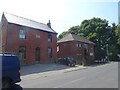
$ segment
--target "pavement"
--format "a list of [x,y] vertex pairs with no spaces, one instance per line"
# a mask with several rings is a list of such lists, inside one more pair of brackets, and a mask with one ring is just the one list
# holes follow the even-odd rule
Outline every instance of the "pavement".
[[47,77],[48,75],[52,75],[58,73],[56,74],[61,73],[65,73],[75,71],[82,69],[85,69],[86,67],[78,65],[74,66],[76,67],[72,67],[64,65],[63,65],[52,63],[48,64],[38,64],[27,66],[22,66],[21,69],[21,78],[22,80],[33,79],[43,77]]

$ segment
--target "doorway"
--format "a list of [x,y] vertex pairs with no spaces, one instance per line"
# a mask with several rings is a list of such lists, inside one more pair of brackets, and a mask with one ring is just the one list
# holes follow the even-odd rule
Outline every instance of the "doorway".
[[36,61],[40,61],[40,48],[38,46],[35,50],[35,59]]

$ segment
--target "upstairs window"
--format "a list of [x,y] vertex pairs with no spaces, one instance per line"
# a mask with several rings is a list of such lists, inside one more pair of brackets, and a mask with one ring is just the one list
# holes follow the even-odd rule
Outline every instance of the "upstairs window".
[[20,27],[19,36],[20,39],[26,39],[26,35],[25,31],[23,27]]
[[77,48],[82,46],[81,45],[80,43],[76,43],[76,46]]
[[59,48],[61,47],[57,46],[57,52],[59,52]]
[[48,35],[48,42],[51,43],[52,41],[52,35]]
[[83,48],[88,49],[88,44],[83,44]]

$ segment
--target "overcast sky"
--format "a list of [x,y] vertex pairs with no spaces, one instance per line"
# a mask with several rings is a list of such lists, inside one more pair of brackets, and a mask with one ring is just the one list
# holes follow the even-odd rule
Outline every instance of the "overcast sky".
[[118,23],[118,1],[120,0],[0,0],[0,15],[2,15],[2,12],[7,12],[13,14],[30,19],[43,23],[47,23],[49,19],[50,21],[51,19],[51,24],[53,29],[59,34],[63,32],[63,31],[67,31],[70,27],[78,25],[80,25],[81,22],[86,19],[90,19],[94,17],[98,17],[103,19],[107,19],[111,25],[112,22]]

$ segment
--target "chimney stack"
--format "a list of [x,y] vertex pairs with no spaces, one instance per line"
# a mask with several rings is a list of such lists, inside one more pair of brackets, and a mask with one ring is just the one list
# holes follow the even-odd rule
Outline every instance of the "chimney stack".
[[51,23],[49,19],[49,22],[47,24],[50,29],[51,27]]

